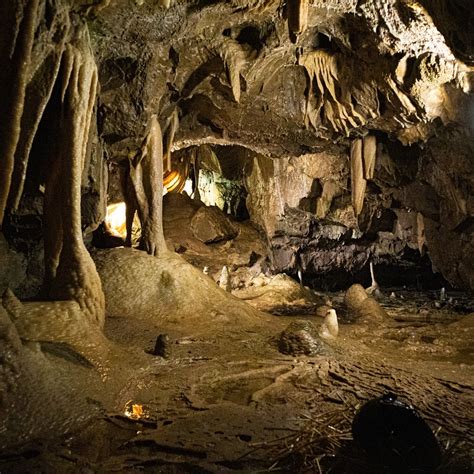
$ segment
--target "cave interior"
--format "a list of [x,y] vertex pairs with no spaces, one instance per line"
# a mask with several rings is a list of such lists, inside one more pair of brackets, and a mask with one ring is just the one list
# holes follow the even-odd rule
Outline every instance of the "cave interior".
[[0,472],[200,472],[471,473],[474,469],[474,191],[474,14],[468,0],[5,0],[0,9],[0,227]]

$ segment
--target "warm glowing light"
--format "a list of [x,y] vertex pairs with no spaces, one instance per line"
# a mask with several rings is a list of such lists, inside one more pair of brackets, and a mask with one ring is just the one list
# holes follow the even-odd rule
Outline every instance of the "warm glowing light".
[[112,233],[117,236],[122,237],[126,237],[126,206],[124,202],[113,204],[107,206],[107,211],[105,220],[106,224]]
[[134,419],[139,419],[145,416],[145,411],[143,405],[131,402],[133,400],[129,400],[125,405],[124,414],[128,417]]
[[[108,229],[112,234],[122,238],[126,238],[126,205],[123,201],[118,203],[112,204],[107,207],[105,222]],[[135,241],[139,234],[141,228],[139,219],[136,213],[133,220],[132,229],[132,241]]]
[[168,192],[176,192],[181,193],[185,185],[186,177],[176,170],[171,171],[165,171],[163,178],[163,183],[164,189]]
[[190,178],[186,179],[185,185],[183,191],[188,194],[188,196],[192,197],[193,195],[193,183],[192,179],[188,179]]
[[[105,222],[110,232],[119,237],[126,238],[126,205],[124,201],[107,206]],[[181,192],[185,186],[186,178],[178,171],[174,170],[169,172],[165,172],[163,176],[163,195],[173,191],[177,192]],[[135,214],[133,222],[132,234],[137,234],[140,228],[140,223],[136,214]]]

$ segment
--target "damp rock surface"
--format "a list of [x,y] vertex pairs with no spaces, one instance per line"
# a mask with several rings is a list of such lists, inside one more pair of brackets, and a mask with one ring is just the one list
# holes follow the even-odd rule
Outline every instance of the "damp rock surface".
[[278,350],[284,354],[293,355],[305,355],[312,356],[326,354],[328,353],[328,346],[323,342],[319,336],[317,328],[309,321],[304,321],[302,322],[293,322],[280,334],[278,342]]

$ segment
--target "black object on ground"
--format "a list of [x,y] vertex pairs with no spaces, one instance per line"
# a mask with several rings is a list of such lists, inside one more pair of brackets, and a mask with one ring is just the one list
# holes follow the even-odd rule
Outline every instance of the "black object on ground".
[[438,443],[431,429],[413,407],[398,400],[396,395],[390,393],[366,403],[355,416],[352,425],[352,432],[355,443],[362,447],[372,463],[378,464],[384,472],[399,473],[429,473],[434,472],[441,462],[442,454]]

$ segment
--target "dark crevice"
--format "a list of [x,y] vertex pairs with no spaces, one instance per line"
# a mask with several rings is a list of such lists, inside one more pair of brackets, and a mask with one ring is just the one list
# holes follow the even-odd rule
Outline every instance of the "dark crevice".
[[237,41],[241,44],[246,44],[250,46],[258,52],[262,49],[263,45],[261,40],[261,36],[260,31],[257,27],[250,25],[242,28],[236,38]]

